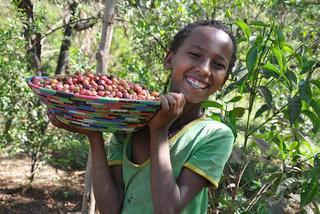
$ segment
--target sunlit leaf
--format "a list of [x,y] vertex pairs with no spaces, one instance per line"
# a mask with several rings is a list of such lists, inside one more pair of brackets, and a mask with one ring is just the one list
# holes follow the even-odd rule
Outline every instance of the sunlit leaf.
[[293,125],[293,124],[299,116],[301,111],[301,106],[302,106],[301,102],[301,98],[298,96],[296,96],[294,97],[290,99],[289,98],[288,104],[289,118],[291,126]]
[[276,57],[279,67],[281,75],[286,71],[287,64],[286,59],[284,54],[278,46],[273,46],[272,48],[272,52],[273,52],[275,57]]
[[223,109],[223,106],[219,103],[215,101],[205,101],[202,103],[202,107],[206,108],[211,107],[218,108],[219,109]]
[[251,32],[250,28],[244,21],[239,19],[239,21],[238,19],[235,23],[241,28],[245,35],[247,39],[248,41],[250,36],[251,36]]
[[210,117],[214,120],[217,121],[221,122],[222,120],[220,116],[221,115],[215,114],[217,113],[212,113]]
[[254,119],[258,118],[261,114],[268,110],[269,108],[267,104],[265,104],[261,106],[257,111],[254,117]]
[[231,12],[228,7],[225,12],[226,17],[231,18],[232,16]]
[[294,50],[289,44],[285,43],[283,47],[282,48],[283,51],[292,55],[295,53]]
[[269,89],[265,86],[259,86],[258,89],[259,93],[263,96],[269,108],[272,108],[272,95]]
[[280,71],[278,67],[276,65],[268,63],[268,64],[263,65],[262,68],[264,70],[271,71],[279,75],[280,75]]

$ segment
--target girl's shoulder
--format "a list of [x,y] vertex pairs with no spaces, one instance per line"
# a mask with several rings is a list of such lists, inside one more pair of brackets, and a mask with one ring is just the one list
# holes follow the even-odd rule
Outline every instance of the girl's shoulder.
[[205,133],[206,136],[215,135],[233,136],[233,133],[231,128],[224,123],[219,121],[214,120],[211,118],[207,117],[203,117],[203,119],[196,125],[198,125],[197,129],[203,133]]
[[199,125],[204,126],[210,128],[226,130],[231,130],[231,128],[224,123],[216,120],[213,120],[212,118],[205,116],[200,121]]

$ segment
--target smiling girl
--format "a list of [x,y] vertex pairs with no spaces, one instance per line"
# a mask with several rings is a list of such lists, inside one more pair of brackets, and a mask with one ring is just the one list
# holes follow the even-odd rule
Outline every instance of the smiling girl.
[[221,22],[213,20],[193,22],[179,31],[174,37],[164,61],[164,67],[173,71],[169,93],[162,96],[160,109],[150,120],[146,126],[133,133],[125,135],[114,134],[109,144],[108,158],[104,151],[104,140],[101,132],[90,131],[66,125],[57,120],[54,115],[49,114],[50,121],[58,127],[87,135],[90,141],[92,156],[92,173],[94,193],[100,213],[126,213],[134,214],[169,213],[201,214],[207,212],[208,196],[208,187],[212,186],[216,188],[222,175],[225,164],[231,154],[234,138],[231,130],[224,124],[205,117],[200,104],[224,85],[236,59],[236,47],[234,37]]

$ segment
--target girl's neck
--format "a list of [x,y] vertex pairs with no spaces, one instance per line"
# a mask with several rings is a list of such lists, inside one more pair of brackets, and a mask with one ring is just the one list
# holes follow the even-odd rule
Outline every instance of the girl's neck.
[[171,126],[170,129],[173,128],[173,129],[177,128],[181,128],[188,123],[202,116],[203,114],[203,112],[201,106],[201,102],[200,104],[196,104],[186,103],[182,115],[178,116],[180,117],[176,119]]

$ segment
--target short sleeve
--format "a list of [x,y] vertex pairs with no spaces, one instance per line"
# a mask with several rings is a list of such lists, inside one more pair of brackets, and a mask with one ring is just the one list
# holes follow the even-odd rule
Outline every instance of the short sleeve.
[[124,141],[125,137],[122,135],[117,134],[113,134],[109,142],[108,147],[108,158],[107,156],[109,166],[120,165],[122,164],[123,151],[124,145]]
[[231,154],[234,140],[234,136],[230,128],[224,125],[213,131],[206,136],[201,139],[200,145],[183,166],[191,170],[195,173],[203,177],[209,181],[213,187],[218,188],[218,183],[223,173],[224,167]]

